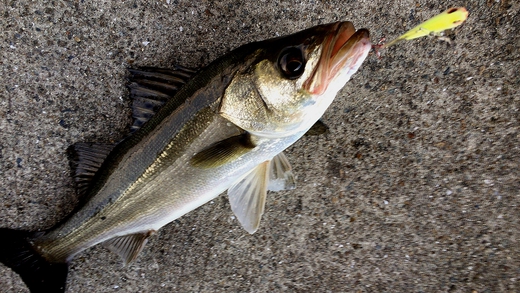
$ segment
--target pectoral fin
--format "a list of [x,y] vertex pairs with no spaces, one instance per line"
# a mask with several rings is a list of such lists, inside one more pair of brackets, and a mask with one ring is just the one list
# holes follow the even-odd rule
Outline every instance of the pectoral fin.
[[104,242],[102,245],[111,251],[117,254],[121,257],[123,261],[125,266],[135,260],[144,247],[148,239],[155,231],[151,230],[146,232],[116,237]]
[[240,180],[228,189],[228,194],[230,202],[231,208],[238,220],[246,231],[252,234],[258,229],[265,205],[270,168],[270,161],[267,161],[259,165]]
[[220,141],[197,153],[191,160],[191,164],[198,167],[209,168],[217,167],[236,159],[251,150],[255,146],[248,133],[245,133],[240,135],[231,137],[227,139]]
[[291,166],[286,156],[285,156],[283,152],[275,156],[270,163],[270,170],[269,177],[268,190],[273,191],[290,190],[295,188],[296,186],[294,175],[293,175]]

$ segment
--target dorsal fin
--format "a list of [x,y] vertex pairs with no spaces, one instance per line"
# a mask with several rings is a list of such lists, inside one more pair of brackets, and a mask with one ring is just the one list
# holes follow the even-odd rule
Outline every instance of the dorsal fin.
[[181,66],[177,66],[173,69],[168,69],[147,67],[136,69],[129,69],[130,74],[128,87],[130,92],[130,98],[132,98],[132,107],[134,122],[131,128],[131,132],[138,130],[146,122],[165,104],[167,100],[173,97],[177,92],[197,71],[192,69],[186,68]]
[[69,147],[68,151],[74,180],[76,181],[77,192],[81,199],[85,194],[95,174],[113,148],[115,144],[101,144],[80,142]]
[[[177,92],[197,71],[180,66],[177,66],[172,69],[167,69],[146,67],[137,69],[129,69],[130,74],[128,87],[130,91],[130,96],[133,101],[132,105],[134,122],[131,128],[132,132],[138,129],[154,115],[158,109],[164,105],[168,99],[172,98]],[[94,176],[115,145],[111,144],[77,143],[68,148],[70,161],[74,179],[77,187],[77,192],[81,199],[85,194]]]

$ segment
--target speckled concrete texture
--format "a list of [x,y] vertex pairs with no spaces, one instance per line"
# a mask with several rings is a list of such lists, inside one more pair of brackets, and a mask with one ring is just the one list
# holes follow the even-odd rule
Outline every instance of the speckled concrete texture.
[[[33,230],[48,228],[67,215],[75,206],[76,199],[65,151],[68,146],[79,141],[117,141],[125,135],[131,115],[125,85],[126,68],[140,66],[171,67],[174,63],[198,68],[241,44],[291,33],[314,25],[348,19],[358,27],[369,28],[374,43],[384,36],[390,39],[451,6],[465,6],[471,13],[466,24],[448,33],[453,45],[430,38],[402,43],[381,53],[381,60],[371,54],[322,119],[331,128],[327,135],[304,137],[286,151],[299,181],[296,190],[269,194],[261,227],[255,235],[245,233],[234,218],[224,195],[161,229],[150,241],[136,262],[124,268],[117,257],[98,246],[81,253],[71,263],[66,292],[480,292],[520,292],[520,77],[520,2],[510,0],[449,2],[445,1],[284,1],[277,3],[259,0],[242,3],[230,1],[13,1],[3,0],[0,6],[0,227]],[[2,292],[28,292],[19,276],[0,264],[0,287]]]

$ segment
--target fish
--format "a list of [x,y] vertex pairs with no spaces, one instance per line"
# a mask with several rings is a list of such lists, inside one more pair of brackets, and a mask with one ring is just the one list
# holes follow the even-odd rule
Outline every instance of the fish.
[[69,148],[75,180],[80,198],[78,206],[71,214],[53,227],[42,232],[23,231],[6,228],[0,229],[0,261],[18,273],[31,292],[65,292],[68,264],[74,257],[87,248],[100,244],[119,255],[125,264],[134,261],[151,235],[163,226],[217,197],[227,190],[231,208],[239,222],[247,232],[254,233],[259,227],[268,191],[295,189],[295,179],[289,162],[283,151],[306,133],[320,118],[349,79],[360,67],[371,49],[368,29],[356,30],[352,22],[342,21],[313,27],[287,36],[250,43],[233,50],[198,71],[177,65],[170,69],[150,68],[129,68],[129,87],[134,121],[128,136],[115,145],[79,142]]
[[452,7],[441,13],[435,16],[416,26],[402,35],[388,43],[381,46],[381,49],[389,47],[401,41],[406,40],[410,40],[432,34],[439,34],[445,30],[454,28],[462,24],[467,18],[469,14],[466,8],[462,7]]

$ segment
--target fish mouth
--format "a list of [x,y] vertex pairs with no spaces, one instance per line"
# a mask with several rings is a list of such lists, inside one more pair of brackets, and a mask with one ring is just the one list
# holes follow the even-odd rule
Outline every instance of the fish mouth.
[[325,38],[320,58],[317,65],[312,73],[303,85],[304,89],[315,95],[321,95],[326,91],[330,83],[344,72],[353,70],[352,74],[358,69],[371,47],[369,36],[369,31],[366,29],[360,29],[356,31],[354,25],[350,22],[340,22],[332,24],[332,32]]

